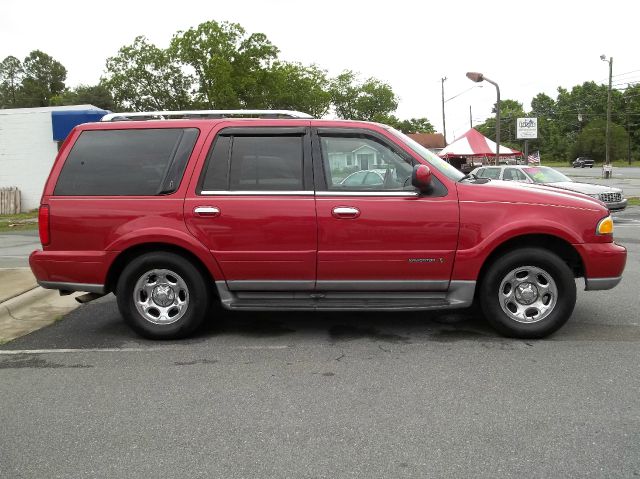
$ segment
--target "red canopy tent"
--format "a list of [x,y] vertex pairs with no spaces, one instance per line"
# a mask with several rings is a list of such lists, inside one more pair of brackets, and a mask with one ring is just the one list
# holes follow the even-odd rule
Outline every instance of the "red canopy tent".
[[[473,158],[486,158],[490,157],[494,158],[496,155],[496,143],[486,137],[476,130],[472,128],[464,134],[456,139],[455,141],[439,152],[439,156],[447,159],[456,157]],[[501,145],[499,153],[500,157],[508,157],[523,156],[520,151],[514,150]]]

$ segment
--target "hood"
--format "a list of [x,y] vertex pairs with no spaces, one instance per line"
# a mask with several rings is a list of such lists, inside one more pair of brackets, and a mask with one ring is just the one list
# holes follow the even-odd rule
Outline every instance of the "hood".
[[612,193],[620,193],[623,191],[621,189],[600,185],[585,183],[575,182],[557,182],[553,183],[546,183],[543,185],[565,190],[578,192],[589,195],[589,194]]
[[521,183],[510,181],[493,180],[485,183],[463,182],[457,184],[460,200],[481,202],[485,201],[492,202],[528,203],[595,210],[601,210],[603,214],[607,211],[605,205],[598,200],[578,192],[536,184]]

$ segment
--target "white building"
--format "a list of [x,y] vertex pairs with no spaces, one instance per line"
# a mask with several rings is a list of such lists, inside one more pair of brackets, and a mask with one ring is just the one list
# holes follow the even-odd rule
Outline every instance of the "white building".
[[16,187],[20,189],[22,210],[27,211],[38,207],[45,183],[58,151],[59,145],[75,125],[98,120],[107,112],[91,105],[74,105],[74,106],[8,109],[0,109],[0,187]]
[[328,154],[331,170],[340,170],[348,168],[352,168],[355,170],[366,170],[375,168],[383,163],[382,156],[380,152],[368,144],[365,144],[352,151],[330,151]]

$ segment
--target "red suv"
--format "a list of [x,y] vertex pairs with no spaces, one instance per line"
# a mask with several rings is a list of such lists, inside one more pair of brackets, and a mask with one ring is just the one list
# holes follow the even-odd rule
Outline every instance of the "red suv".
[[626,259],[626,248],[613,243],[613,223],[604,204],[587,196],[536,185],[518,184],[466,176],[398,131],[384,125],[365,122],[318,120],[295,111],[205,111],[109,114],[99,123],[77,126],[62,145],[44,190],[38,219],[43,250],[32,253],[29,263],[40,285],[65,292],[115,293],[122,316],[137,333],[157,339],[187,336],[210,314],[216,302],[231,310],[421,310],[469,307],[477,299],[488,321],[502,334],[523,338],[539,338],[558,330],[572,314],[576,299],[576,278],[583,277],[586,290],[611,289],[620,282]]

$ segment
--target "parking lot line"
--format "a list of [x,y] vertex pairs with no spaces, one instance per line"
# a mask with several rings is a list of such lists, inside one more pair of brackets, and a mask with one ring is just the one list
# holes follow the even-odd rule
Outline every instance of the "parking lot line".
[[[49,349],[34,349],[12,350],[0,350],[0,356],[19,355],[23,354],[27,355],[50,354],[73,353],[118,353],[141,352],[161,352],[186,350],[189,348],[179,347],[149,347],[145,348],[71,348]],[[234,350],[281,350],[291,348],[287,345],[244,345],[228,348]]]

